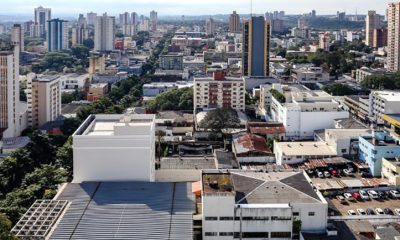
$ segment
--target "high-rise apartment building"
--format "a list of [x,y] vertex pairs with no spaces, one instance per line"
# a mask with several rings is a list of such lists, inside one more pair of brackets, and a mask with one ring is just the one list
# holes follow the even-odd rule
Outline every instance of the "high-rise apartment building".
[[5,138],[17,137],[20,135],[21,131],[19,104],[19,48],[18,44],[13,46],[0,46],[0,140],[3,136]]
[[139,21],[138,14],[136,12],[132,12],[131,15],[131,24],[133,25],[137,25]]
[[388,40],[388,30],[385,28],[380,28],[378,29],[374,29],[373,38],[373,43],[372,47],[377,48],[383,47],[387,46]]
[[82,27],[86,28],[88,24],[87,21],[87,20],[84,16],[83,14],[79,14],[77,25]]
[[235,10],[230,16],[229,19],[229,32],[233,33],[237,33],[240,32],[240,18],[238,14],[237,14]]
[[87,21],[88,25],[90,25],[94,26],[96,22],[97,17],[97,13],[91,12],[89,13],[87,13]]
[[96,18],[95,31],[95,39],[94,43],[95,45],[94,49],[98,51],[112,51],[114,48],[115,26],[115,18],[113,17],[107,16],[107,13],[104,13],[103,16],[99,16]]
[[45,76],[39,77],[34,74],[29,74],[27,80],[27,88],[28,110],[28,127],[39,127],[43,125],[48,122],[56,120],[61,114],[61,82],[58,76]]
[[68,49],[68,43],[69,45],[68,38],[68,22],[65,20],[57,19],[53,19],[48,21],[47,42],[48,52],[58,51],[62,51],[63,50]]
[[42,37],[46,36],[47,28],[48,28],[47,21],[51,19],[51,9],[49,8],[45,8],[41,6],[37,7],[39,8],[35,8],[34,13],[35,25],[37,29],[35,30],[36,36],[34,37]]
[[24,31],[21,25],[22,24],[14,24],[12,29],[11,36],[11,41],[13,45],[19,45],[19,49],[20,51],[24,51]]
[[400,71],[400,39],[399,41],[400,35],[400,3],[390,3],[388,6],[388,36],[387,59],[387,69],[392,72]]
[[89,38],[89,29],[82,26],[76,26],[71,29],[72,36],[71,34],[71,40],[72,46],[79,44],[83,44],[85,40]]
[[369,10],[366,19],[366,45],[371,46],[372,48],[374,41],[374,30],[380,28],[380,15],[375,13],[377,12],[372,10],[370,12]]
[[151,30],[153,31],[157,31],[158,18],[158,14],[157,12],[153,10],[153,11],[150,12],[150,22]]
[[330,33],[328,32],[326,32],[319,35],[319,48],[324,50],[325,51],[329,51],[330,45]]
[[252,17],[248,20],[245,20],[243,24],[243,30],[242,28],[243,35],[242,66],[242,75],[245,76],[254,77],[269,76],[270,71],[269,66],[270,52],[270,33],[271,31],[270,26],[270,22],[263,19],[263,17]]
[[213,18],[209,18],[208,20],[207,18],[206,25],[206,31],[207,35],[211,35],[215,34],[216,30],[216,26],[215,22]]

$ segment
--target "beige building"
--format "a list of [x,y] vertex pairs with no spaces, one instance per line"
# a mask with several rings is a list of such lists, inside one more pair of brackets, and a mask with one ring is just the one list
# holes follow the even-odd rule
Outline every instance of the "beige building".
[[61,82],[59,76],[37,76],[34,74],[29,74],[27,81],[27,88],[28,110],[28,126],[33,127],[39,127],[43,125],[48,122],[56,120],[61,114]]
[[11,40],[14,45],[19,45],[19,49],[21,51],[19,52],[24,51],[24,31],[21,25],[22,24],[14,24],[11,33]]
[[105,72],[105,56],[100,54],[94,54],[90,57],[89,58],[89,68],[88,72],[92,75],[97,73],[100,74],[104,74]]
[[230,16],[229,19],[229,32],[234,33],[239,33],[240,31],[240,18],[238,14],[237,14],[235,10]]
[[380,15],[375,13],[377,12],[375,11],[368,11],[368,13],[366,19],[366,45],[370,46],[372,47],[374,43],[374,30],[379,28],[380,26]]
[[206,110],[225,107],[230,107],[236,110],[245,110],[245,84],[244,79],[241,78],[225,77],[223,73],[215,72],[213,77],[197,78],[194,79],[194,108],[196,112],[204,111]]
[[21,131],[20,127],[19,96],[19,48],[17,44],[15,47],[5,47],[0,50],[0,140],[2,136],[5,138],[17,137],[20,135]]
[[95,84],[91,84],[89,88],[89,90],[87,96],[87,100],[92,101],[94,101],[100,98],[105,96],[107,94],[108,90],[108,84],[104,83],[99,83]]
[[395,72],[400,70],[400,39],[399,41],[400,33],[400,3],[390,3],[388,6],[388,36],[387,59],[387,69],[391,72]]
[[400,158],[383,158],[382,161],[382,178],[386,178],[389,182],[389,183],[393,185],[398,186],[400,185]]

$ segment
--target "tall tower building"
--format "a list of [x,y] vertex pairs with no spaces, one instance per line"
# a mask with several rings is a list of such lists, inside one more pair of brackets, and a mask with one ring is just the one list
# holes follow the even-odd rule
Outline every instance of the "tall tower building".
[[68,22],[65,20],[57,19],[53,19],[48,21],[47,41],[48,51],[49,52],[57,51],[61,51],[67,49],[68,49]]
[[400,14],[400,3],[390,3],[388,6],[388,36],[387,59],[387,69],[392,72],[400,71]]
[[243,30],[242,28],[243,36],[242,65],[242,75],[251,77],[252,76],[269,76],[270,70],[269,71],[270,49],[270,22],[265,20],[263,17],[251,17],[250,19],[243,22]]
[[96,20],[95,29],[95,33],[94,50],[101,51],[112,51],[114,48],[115,26],[115,18],[113,17],[107,16],[107,13],[104,13],[103,16],[98,16]]
[[97,13],[91,12],[89,13],[87,13],[87,21],[88,25],[90,25],[94,26],[97,18]]
[[158,14],[157,12],[153,10],[153,11],[150,12],[150,22],[151,30],[153,31],[157,31],[158,18]]
[[216,26],[215,22],[213,18],[209,18],[206,22],[206,31],[207,35],[213,35],[216,31]]
[[236,11],[233,11],[229,18],[229,32],[233,33],[237,33],[240,32],[240,18]]
[[374,30],[380,28],[380,15],[375,13],[377,12],[375,11],[368,11],[368,14],[366,18],[366,45],[371,46],[372,48],[374,41]]
[[41,6],[37,7],[39,8],[35,8],[34,12],[34,16],[35,22],[37,28],[36,33],[39,36],[34,36],[37,37],[45,37],[46,35],[48,24],[47,26],[47,21],[51,19],[51,9],[49,8],[45,8]]
[[19,88],[20,90],[19,81],[19,45],[12,46],[0,46],[0,139],[5,138],[18,137],[21,132],[20,114],[19,107]]
[[14,24],[12,29],[11,36],[11,41],[13,45],[19,45],[19,49],[20,51],[24,51],[24,31],[21,25],[22,24]]

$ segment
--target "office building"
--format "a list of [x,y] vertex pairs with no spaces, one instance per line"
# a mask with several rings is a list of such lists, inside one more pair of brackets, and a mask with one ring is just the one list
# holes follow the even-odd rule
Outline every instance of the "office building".
[[35,31],[36,34],[35,37],[45,37],[48,27],[47,21],[51,19],[51,9],[49,8],[45,8],[41,6],[39,7],[34,9],[34,18],[36,30]]
[[20,88],[19,81],[19,49],[18,44],[14,46],[1,46],[0,53],[0,140],[2,137],[9,138],[18,137],[21,132],[19,101],[19,92]]
[[285,32],[286,29],[284,24],[284,20],[280,19],[275,19],[270,21],[271,23],[271,32],[274,33],[281,33]]
[[330,33],[328,32],[324,32],[326,33],[319,34],[319,48],[325,51],[329,51],[330,49]]
[[164,69],[165,70],[183,70],[183,54],[179,53],[174,54],[172,53],[168,53],[170,54],[162,55],[160,57],[160,68]]
[[157,12],[153,10],[153,11],[150,12],[150,23],[151,31],[157,31],[158,18],[158,14]]
[[386,62],[387,68],[390,72],[396,72],[400,70],[400,40],[399,42],[400,34],[400,16],[399,18],[400,10],[400,3],[390,3],[388,6],[388,39],[387,54],[387,58]]
[[365,31],[366,35],[366,39],[365,44],[371,47],[373,47],[375,39],[374,37],[374,33],[375,29],[379,29],[380,27],[380,15],[375,13],[377,12],[375,11],[368,11],[368,13],[366,19],[366,29]]
[[113,17],[107,16],[107,13],[105,13],[101,16],[96,17],[95,28],[94,50],[99,51],[111,51],[114,49],[115,27],[115,17]]
[[292,69],[291,74],[291,78],[294,82],[303,84],[306,83],[321,83],[330,81],[330,77],[329,73],[325,71],[320,67],[303,67],[296,69]]
[[19,45],[19,48],[20,52],[24,51],[24,30],[21,25],[22,24],[14,24],[12,29],[11,32],[11,41],[13,45]]
[[375,177],[381,176],[382,170],[382,162],[383,158],[395,158],[400,156],[400,148],[399,141],[395,141],[390,135],[389,132],[383,131],[375,131],[372,136],[359,136],[359,159],[367,164],[369,168],[370,173]]
[[73,135],[73,182],[79,183],[89,181],[141,181],[150,182],[155,180],[155,115],[136,115],[92,115],[88,117]]
[[213,77],[198,78],[194,78],[194,108],[196,112],[212,109],[226,107],[230,107],[236,110],[245,110],[245,83],[243,78],[224,77],[224,73],[220,72],[215,72]]
[[207,18],[206,25],[206,31],[207,35],[212,35],[216,33],[216,24],[213,18],[209,18],[208,20]]
[[229,32],[234,33],[239,33],[240,31],[240,16],[235,12],[237,11],[233,11],[229,18]]
[[386,47],[388,42],[388,30],[385,28],[381,28],[379,29],[375,29],[373,35],[374,33],[373,43],[372,47],[377,48]]
[[54,121],[61,115],[61,82],[58,76],[37,76],[32,73],[28,75],[27,82],[28,115],[28,126],[33,128],[37,128],[49,122]]
[[271,85],[265,85],[265,91],[269,101],[264,101],[265,106],[263,107],[266,113],[270,112],[270,116],[265,117],[268,119],[269,117],[274,121],[282,122],[284,124],[286,131],[286,138],[291,139],[313,139],[315,130],[334,128],[334,119],[349,118],[349,112],[342,110],[339,103],[335,101],[334,97],[323,91],[319,90],[310,90],[301,86],[291,85],[273,84]]
[[58,51],[62,51],[63,50],[68,49],[69,44],[68,23],[67,21],[59,19],[53,19],[48,21],[47,36],[47,42],[48,52]]
[[371,122],[378,124],[383,124],[384,120],[383,118],[385,114],[396,114],[400,113],[400,92],[394,91],[371,91],[369,98],[369,118]]
[[311,185],[309,177],[303,172],[261,172],[237,170],[204,170],[202,174],[202,183],[201,187],[203,235],[203,240],[232,239],[292,239],[293,233],[293,225],[301,221],[301,231],[325,232],[327,225],[328,205],[322,194]]
[[136,12],[132,12],[131,15],[131,24],[136,26],[138,23],[139,22],[138,15]]
[[387,71],[387,70],[383,68],[375,69],[364,67],[362,67],[356,70],[356,80],[359,84],[360,83],[368,76],[379,75],[389,75],[393,74]]
[[87,21],[88,25],[94,26],[96,22],[97,17],[97,13],[91,12],[89,13],[87,13]]
[[262,17],[253,17],[250,19],[244,21],[242,30],[243,34],[243,38],[242,45],[243,43],[242,60],[242,76],[254,77],[269,76],[270,72],[269,68],[270,50],[270,23]]

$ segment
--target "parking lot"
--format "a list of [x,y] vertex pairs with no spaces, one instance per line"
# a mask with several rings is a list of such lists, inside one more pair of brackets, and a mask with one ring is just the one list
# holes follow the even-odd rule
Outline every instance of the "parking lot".
[[332,212],[337,212],[333,215],[340,215],[344,216],[348,215],[348,210],[352,210],[357,211],[357,209],[363,209],[365,212],[368,208],[372,209],[381,208],[381,209],[390,208],[393,212],[395,208],[400,208],[400,199],[373,200],[361,201],[352,202],[346,201],[345,205],[341,203],[338,199],[334,198],[332,199],[328,199],[329,207],[330,211],[329,214],[330,216]]

